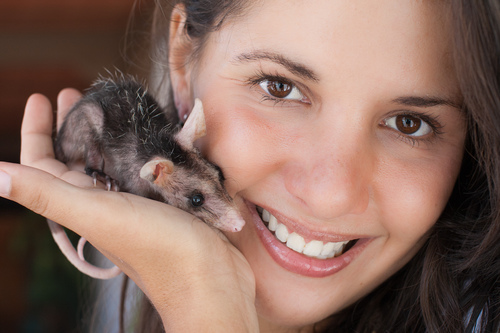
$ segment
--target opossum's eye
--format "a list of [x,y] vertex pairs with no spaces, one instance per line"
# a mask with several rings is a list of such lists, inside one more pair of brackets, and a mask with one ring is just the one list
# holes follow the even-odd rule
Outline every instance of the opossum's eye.
[[205,200],[202,194],[197,194],[192,197],[191,198],[191,202],[192,206],[197,207],[199,207],[203,205]]

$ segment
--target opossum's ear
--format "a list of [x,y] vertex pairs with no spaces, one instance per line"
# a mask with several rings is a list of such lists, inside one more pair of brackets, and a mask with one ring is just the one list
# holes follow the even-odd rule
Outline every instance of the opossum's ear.
[[179,133],[176,134],[176,138],[179,143],[184,147],[188,149],[192,149],[194,141],[206,135],[206,127],[204,114],[203,109],[202,102],[197,98],[195,102],[194,106],[188,118]]
[[169,176],[174,170],[174,166],[172,161],[166,159],[156,158],[146,163],[141,169],[140,172],[140,177],[153,183],[157,185],[161,186],[167,181]]
[[[173,100],[178,113],[179,118],[183,121],[186,119],[183,117],[189,113],[192,100],[191,78],[194,67],[194,62],[190,60],[196,48],[195,47],[198,43],[188,35],[187,12],[185,6],[180,3],[174,7],[170,16],[169,37],[168,47],[169,51],[168,55],[169,69],[168,76],[170,80],[170,84],[173,94]],[[163,38],[164,33],[163,29],[159,29],[153,33],[157,34]],[[161,65],[153,69],[163,73],[165,66]],[[157,76],[164,77],[164,74]]]

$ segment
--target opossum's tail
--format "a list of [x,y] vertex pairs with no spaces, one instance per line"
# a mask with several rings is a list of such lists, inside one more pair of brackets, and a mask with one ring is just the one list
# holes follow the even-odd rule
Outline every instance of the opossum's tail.
[[73,246],[62,226],[50,220],[47,220],[50,229],[54,239],[61,251],[74,266],[83,273],[91,277],[98,279],[110,279],[118,276],[122,271],[116,266],[109,268],[101,268],[88,263],[83,256],[83,247],[86,241],[84,238],[81,238],[78,244],[78,254]]

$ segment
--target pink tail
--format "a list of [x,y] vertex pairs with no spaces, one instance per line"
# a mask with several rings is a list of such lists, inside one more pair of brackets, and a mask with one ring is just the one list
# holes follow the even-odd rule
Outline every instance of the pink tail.
[[84,238],[81,238],[78,245],[78,254],[73,246],[63,228],[58,224],[50,220],[47,220],[50,229],[54,239],[61,251],[74,266],[83,273],[91,277],[98,279],[110,279],[118,276],[122,271],[116,266],[109,268],[101,268],[88,263],[83,256],[83,247],[86,241]]

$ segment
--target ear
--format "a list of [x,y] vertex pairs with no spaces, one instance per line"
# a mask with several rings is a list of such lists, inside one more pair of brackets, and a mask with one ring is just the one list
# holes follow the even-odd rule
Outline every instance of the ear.
[[153,183],[158,186],[162,186],[168,182],[169,175],[173,173],[174,169],[174,165],[173,165],[172,161],[166,159],[160,158],[155,158],[148,162],[141,168],[140,173],[140,177]]
[[175,135],[175,138],[180,145],[189,150],[193,149],[193,144],[197,139],[202,137],[206,135],[206,127],[204,113],[202,103],[200,99],[196,98],[194,107],[184,125],[180,131]]
[[190,109],[191,95],[190,78],[191,74],[189,66],[190,64],[189,59],[193,49],[193,43],[187,34],[186,29],[186,14],[184,5],[178,3],[173,10],[171,16],[169,35],[169,73],[174,95],[174,103],[178,111],[179,119],[184,120]]

